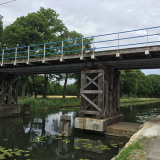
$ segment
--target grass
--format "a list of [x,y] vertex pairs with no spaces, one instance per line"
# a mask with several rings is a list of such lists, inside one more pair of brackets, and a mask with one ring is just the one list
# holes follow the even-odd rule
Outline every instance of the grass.
[[18,103],[22,108],[24,104],[29,104],[30,106],[31,113],[32,112],[43,112],[52,111],[56,111],[60,109],[60,106],[70,106],[72,109],[75,105],[76,106],[80,104],[80,99],[76,98],[68,98],[64,99],[60,98],[49,98],[45,99],[39,98],[36,99],[32,98],[27,98],[23,99],[19,99]]
[[156,102],[160,102],[160,98],[121,98],[120,100],[120,104],[122,107],[125,106],[132,105],[143,104],[147,104]]
[[115,159],[116,160],[146,160],[146,148],[148,147],[146,147],[148,143],[150,140],[151,139],[143,138],[134,143],[130,145],[126,148],[123,149]]
[[[45,99],[41,98],[41,96],[38,96],[37,100],[32,97],[27,97],[24,99],[19,99],[19,104],[22,108],[24,105],[25,104],[29,104],[30,106],[31,112],[42,112],[55,111],[64,110],[62,111],[78,110],[81,108],[76,106],[80,106],[80,98],[76,98],[75,96],[67,96],[66,99],[62,99],[61,97],[63,96],[49,96]],[[158,98],[123,98],[120,100],[121,104],[120,104],[122,107],[125,106],[129,105],[144,104],[156,102],[160,102],[160,99]]]

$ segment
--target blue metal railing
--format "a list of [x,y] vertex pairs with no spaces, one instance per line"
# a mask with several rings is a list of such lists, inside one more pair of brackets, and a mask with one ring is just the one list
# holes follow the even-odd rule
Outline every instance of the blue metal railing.
[[[80,58],[83,59],[83,56],[87,49],[88,50],[93,53],[93,58],[95,54],[95,51],[101,51],[106,50],[117,49],[118,53],[120,49],[127,48],[133,46],[145,46],[148,48],[149,45],[160,43],[160,26],[156,26],[158,27],[153,27],[126,31],[107,34],[79,38],[66,40],[62,41],[52,42],[41,44],[26,46],[22,46],[13,48],[9,48],[1,49],[0,52],[0,62],[2,67],[6,60],[7,62],[14,59],[15,60],[14,64],[16,64],[19,58],[20,59],[26,59],[28,64],[29,63],[31,58],[36,58],[34,57],[42,58],[44,63],[46,59],[46,57],[53,56],[60,56],[60,60],[63,61],[63,56],[67,54],[80,54]],[[84,45],[88,44],[89,48],[86,49]],[[112,37],[109,40],[108,37]],[[150,33],[148,32],[154,32],[152,33],[148,34]]]

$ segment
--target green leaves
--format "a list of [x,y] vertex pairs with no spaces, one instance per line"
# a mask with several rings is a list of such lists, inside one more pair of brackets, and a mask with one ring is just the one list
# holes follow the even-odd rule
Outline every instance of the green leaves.
[[58,37],[60,37],[67,29],[60,19],[58,19],[58,15],[55,11],[51,9],[46,9],[42,8],[37,12],[30,13],[26,16],[24,16],[17,18],[17,19],[14,23],[8,26],[4,29],[3,38],[5,45],[6,43],[8,47],[12,46],[16,47],[17,44],[19,44],[19,46],[27,46],[27,45],[43,43],[52,41],[56,41]]
[[30,151],[20,150],[18,148],[14,149],[11,148],[7,149],[4,147],[0,146],[0,160],[3,159],[7,159],[7,157],[29,157],[30,156],[29,152],[30,154]]

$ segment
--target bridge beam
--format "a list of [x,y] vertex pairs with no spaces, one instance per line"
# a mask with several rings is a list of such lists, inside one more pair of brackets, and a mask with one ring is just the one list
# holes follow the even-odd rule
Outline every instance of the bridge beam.
[[[113,68],[106,67],[105,65],[100,65],[95,69],[85,69],[81,74],[81,109],[79,113],[79,118],[76,118],[75,122],[75,127],[78,128],[91,130],[100,131],[104,131],[106,127],[106,125],[112,124],[122,120],[122,117],[120,111],[120,72],[117,70]],[[93,126],[98,126],[99,129],[98,129]],[[85,122],[87,121],[88,123]]]
[[19,77],[16,75],[11,74],[7,74],[1,73],[0,76],[0,117],[13,116],[11,115],[19,113],[19,108],[17,103],[18,99],[18,85]]

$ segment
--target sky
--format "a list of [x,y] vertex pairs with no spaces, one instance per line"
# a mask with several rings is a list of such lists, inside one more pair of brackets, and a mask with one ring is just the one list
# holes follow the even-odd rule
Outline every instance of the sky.
[[[16,0],[16,1],[4,5],[0,5],[0,14],[4,17],[3,19],[4,27],[14,22],[16,18],[21,16],[25,16],[29,13],[38,11],[42,7],[47,8],[51,8],[57,12],[60,16],[59,17],[67,27],[70,31],[73,30],[83,34],[85,36],[89,36],[102,34],[122,31],[142,28],[156,26],[160,26],[160,0]],[[142,70],[146,75],[151,74],[160,74],[160,70],[159,69],[155,70]],[[10,0],[0,0],[0,3],[2,3]]]

